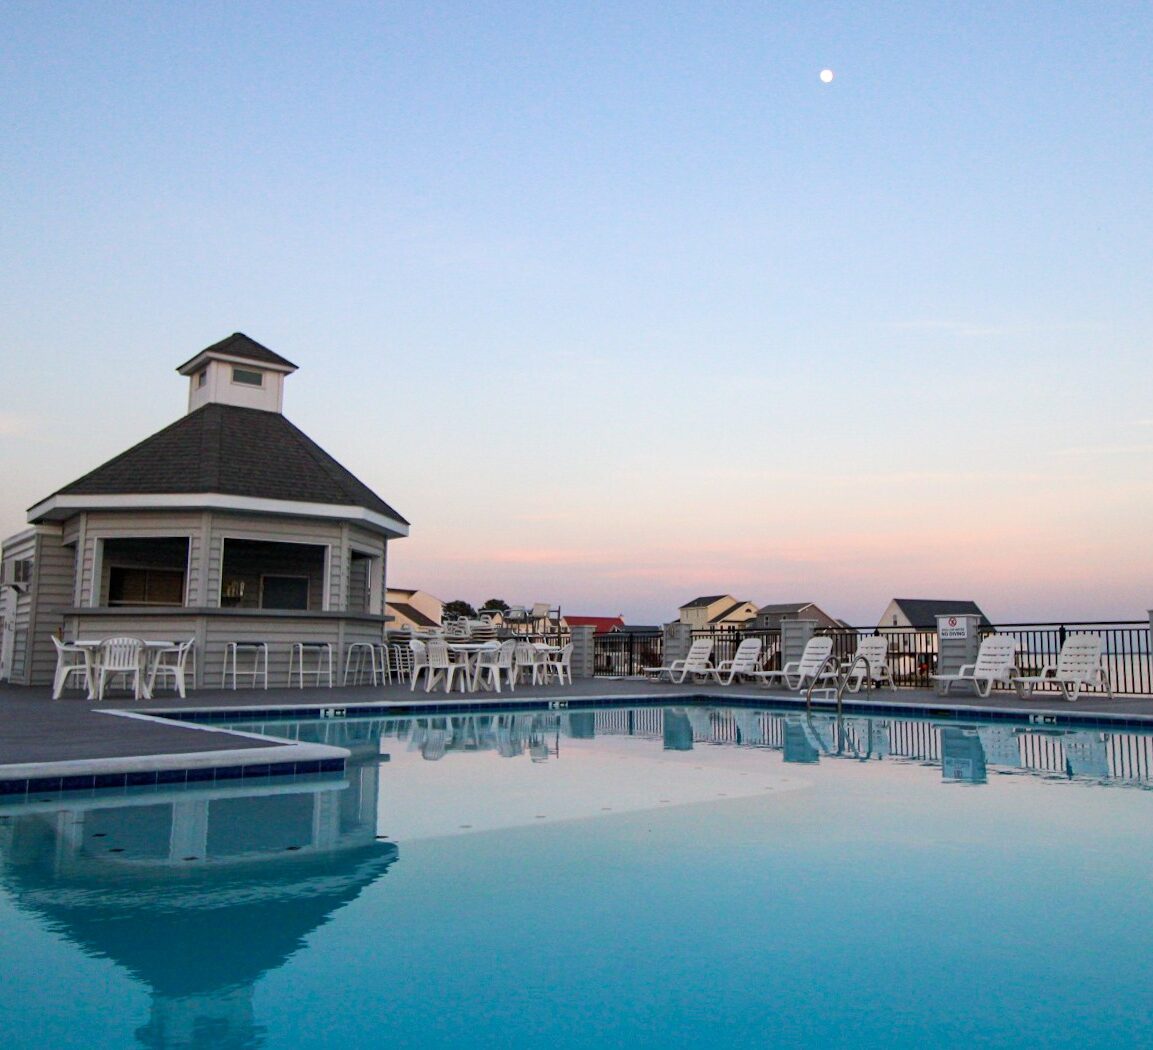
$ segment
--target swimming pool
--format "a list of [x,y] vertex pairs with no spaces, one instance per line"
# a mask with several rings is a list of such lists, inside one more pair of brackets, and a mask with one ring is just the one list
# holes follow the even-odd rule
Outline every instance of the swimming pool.
[[243,728],[346,746],[353,752],[345,776],[41,798],[0,807],[0,919],[5,938],[0,993],[5,1048],[244,1047],[702,1047],[1145,1046],[1149,1041],[1153,908],[1148,885],[1153,843],[1152,740],[1139,731],[813,716],[790,711],[647,707],[412,718],[273,720]]

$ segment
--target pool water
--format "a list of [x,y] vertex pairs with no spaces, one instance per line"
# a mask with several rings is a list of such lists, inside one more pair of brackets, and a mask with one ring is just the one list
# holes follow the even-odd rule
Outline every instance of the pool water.
[[345,777],[39,799],[0,808],[0,996],[5,1048],[243,1047],[802,1047],[1139,1047],[1153,1044],[1153,902],[1149,876],[1153,847],[1152,740],[1139,732],[802,717],[788,712],[711,709],[609,709],[415,719],[343,719],[248,726],[286,737],[343,743],[354,753]]

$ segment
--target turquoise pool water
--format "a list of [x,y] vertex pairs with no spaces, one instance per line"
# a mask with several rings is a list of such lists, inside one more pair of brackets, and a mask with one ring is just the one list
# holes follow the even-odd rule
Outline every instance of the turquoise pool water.
[[799,717],[785,712],[714,709],[603,709],[585,712],[263,724],[276,735],[342,743],[354,752],[346,777],[37,800],[0,808],[0,1005],[4,1048],[239,1047],[870,1047],[1138,1047],[1151,1044],[1153,806],[1150,739],[1142,733]]

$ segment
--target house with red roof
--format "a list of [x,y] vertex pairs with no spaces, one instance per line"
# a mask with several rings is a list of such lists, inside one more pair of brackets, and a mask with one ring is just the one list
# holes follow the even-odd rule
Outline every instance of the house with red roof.
[[580,626],[593,626],[595,635],[602,635],[621,631],[626,627],[623,615],[613,617],[605,616],[577,616],[564,614],[562,627],[570,629]]

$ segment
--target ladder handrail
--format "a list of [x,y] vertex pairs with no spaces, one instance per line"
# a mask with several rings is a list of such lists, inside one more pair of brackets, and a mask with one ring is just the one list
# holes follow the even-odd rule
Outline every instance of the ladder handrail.
[[[843,695],[852,674],[858,664],[863,662],[865,666],[866,692],[870,697],[873,689],[872,668],[867,657],[863,654],[857,654],[839,678],[835,695],[838,717],[842,714],[843,702]],[[824,660],[811,680],[806,692],[806,710],[811,712],[812,695],[818,681],[822,674],[830,663],[836,668],[839,664],[836,658],[831,654]]]
[[811,711],[812,695],[816,686],[827,666],[831,665],[835,670],[838,665],[838,659],[830,653],[822,662],[813,675],[806,691],[806,709]]

